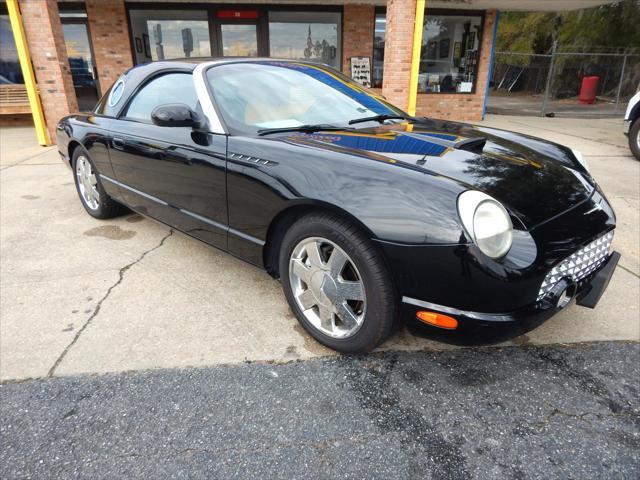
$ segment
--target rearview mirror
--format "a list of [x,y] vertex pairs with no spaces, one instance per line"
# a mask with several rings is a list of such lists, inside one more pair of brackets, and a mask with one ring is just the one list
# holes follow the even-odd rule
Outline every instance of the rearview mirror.
[[151,116],[152,121],[155,125],[167,127],[188,127],[197,128],[202,125],[202,121],[199,115],[188,106],[184,104],[165,104],[157,107],[152,111]]

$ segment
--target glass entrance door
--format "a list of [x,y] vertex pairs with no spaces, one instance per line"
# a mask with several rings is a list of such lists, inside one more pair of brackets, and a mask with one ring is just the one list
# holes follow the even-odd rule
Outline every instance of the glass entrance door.
[[84,18],[80,17],[75,17],[65,18],[62,13],[62,26],[69,64],[79,108],[82,111],[92,111],[99,99],[97,75],[93,57],[89,34],[86,22],[86,13]]
[[224,57],[230,56],[237,57],[243,56],[254,57],[258,55],[258,43],[257,24],[220,23],[220,36],[222,47],[221,52]]
[[254,57],[258,56],[258,27],[259,11],[246,9],[232,10],[223,9],[216,12],[217,24],[217,32],[219,40],[219,45],[218,50],[220,55],[226,57]]

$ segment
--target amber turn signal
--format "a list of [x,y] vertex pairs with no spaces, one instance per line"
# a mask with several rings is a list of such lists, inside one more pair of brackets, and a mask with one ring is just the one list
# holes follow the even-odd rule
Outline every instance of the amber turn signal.
[[458,325],[458,321],[454,318],[441,314],[433,312],[425,311],[418,311],[416,315],[417,319],[427,324],[446,329],[456,329]]

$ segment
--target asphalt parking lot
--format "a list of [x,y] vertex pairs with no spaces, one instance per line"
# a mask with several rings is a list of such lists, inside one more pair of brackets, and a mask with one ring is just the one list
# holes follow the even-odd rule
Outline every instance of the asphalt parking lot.
[[636,479],[640,473],[640,437],[638,385],[640,347],[637,343],[603,342],[569,347],[544,347],[465,349],[442,352],[394,352],[364,357],[332,357],[285,364],[244,364],[236,366],[161,370],[93,376],[74,376],[2,385],[0,471],[1,478],[233,478],[450,479]]
[[[271,476],[303,476],[299,470],[277,470],[299,454],[303,460],[294,468],[326,468],[329,477],[349,469],[344,447],[376,460],[378,451],[398,452],[398,477],[462,478],[501,475],[525,478],[577,477],[637,477],[640,437],[638,368],[640,331],[640,164],[630,155],[620,120],[490,116],[484,123],[554,140],[582,151],[616,211],[619,223],[613,245],[623,256],[605,296],[595,311],[573,306],[535,330],[490,349],[465,349],[402,331],[383,345],[375,356],[345,359],[315,343],[299,326],[287,306],[277,281],[255,268],[136,214],[109,221],[91,219],[77,200],[71,172],[60,162],[55,148],[38,148],[31,128],[0,129],[0,372],[3,415],[1,477],[152,476],[167,458],[176,473],[189,473],[186,465],[201,465],[193,471],[202,476],[250,473],[260,465],[270,465]],[[332,406],[313,404],[308,419],[291,413],[308,407],[317,388],[330,396]],[[466,376],[466,390],[442,374],[443,361],[449,374]],[[522,455],[547,463],[540,471],[522,462]],[[485,413],[500,416],[495,433],[482,435],[492,421]],[[195,421],[199,413],[212,421],[216,429],[209,431]],[[253,444],[244,437],[252,432],[247,423],[261,429]],[[595,449],[602,461],[586,460],[585,451]],[[263,387],[264,380],[281,378],[272,391]],[[183,415],[190,415],[191,425],[178,426]],[[235,457],[245,459],[246,470],[233,461]],[[388,478],[381,469],[369,476]],[[103,443],[84,443],[88,435]],[[434,438],[420,441],[423,430]],[[489,386],[473,383],[487,377]],[[519,447],[504,451],[515,440]],[[440,469],[441,463],[459,466]]]

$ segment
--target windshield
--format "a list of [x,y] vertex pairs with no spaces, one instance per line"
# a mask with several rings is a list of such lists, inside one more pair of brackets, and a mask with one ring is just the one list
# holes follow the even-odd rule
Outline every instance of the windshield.
[[207,72],[207,78],[217,105],[227,125],[233,130],[247,134],[254,134],[265,129],[288,128],[306,125],[321,125],[347,126],[351,120],[380,115],[407,115],[400,110],[385,101],[380,97],[336,71],[326,67],[292,62],[265,61],[225,64],[210,68]]

